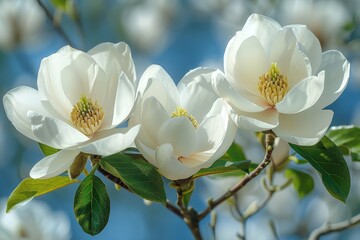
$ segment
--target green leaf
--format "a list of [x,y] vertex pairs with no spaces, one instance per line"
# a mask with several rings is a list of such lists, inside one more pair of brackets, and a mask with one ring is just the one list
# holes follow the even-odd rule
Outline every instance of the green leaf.
[[251,165],[251,161],[250,160],[246,160],[237,162],[233,162],[222,159],[218,159],[214,164],[208,168],[201,169],[201,170],[192,176],[193,179],[201,177],[210,175],[217,174],[240,172],[240,171],[248,173]]
[[107,224],[109,218],[110,208],[110,200],[106,188],[105,184],[96,175],[90,174],[82,181],[75,194],[74,203],[74,212],[77,220],[80,225],[85,232],[93,236],[101,232]]
[[338,126],[340,127],[335,127],[331,128],[327,135],[342,151],[344,155],[350,155],[353,162],[354,161],[360,161],[360,129],[359,127],[351,126]]
[[314,181],[311,175],[308,174],[294,169],[287,169],[286,168],[285,173],[286,178],[290,179],[295,190],[297,191],[299,198],[303,198],[304,197],[312,191],[314,187]]
[[56,153],[61,150],[57,149],[56,149],[44,144],[40,143],[38,143],[40,148],[40,149],[45,156],[48,156]]
[[119,178],[136,194],[147,200],[160,202],[164,204],[166,203],[166,196],[163,181],[161,176],[155,167],[147,162],[141,159],[134,159],[126,155],[121,153],[116,153],[118,154],[111,155],[101,159],[100,164],[101,167],[111,174]]
[[37,179],[27,178],[22,181],[14,190],[8,198],[6,212],[8,212],[15,206],[20,203],[38,196],[43,195],[50,192],[74,183],[79,182],[78,180],[70,180],[68,176],[56,176],[56,177],[45,179]]
[[222,159],[225,158],[229,161],[236,162],[240,161],[245,160],[247,159],[244,151],[242,147],[238,144],[234,142],[233,142],[229,149],[227,151],[224,157],[220,158]]
[[344,158],[340,150],[328,137],[324,136],[316,145],[312,146],[299,146],[292,144],[289,145],[316,169],[321,176],[323,184],[327,190],[332,196],[341,201],[345,202],[349,193],[350,189],[350,175],[348,167]]

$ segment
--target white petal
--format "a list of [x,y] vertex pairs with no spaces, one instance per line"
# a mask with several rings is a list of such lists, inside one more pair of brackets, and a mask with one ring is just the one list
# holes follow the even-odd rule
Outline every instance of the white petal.
[[50,117],[42,115],[33,111],[29,111],[27,116],[31,122],[31,126],[33,134],[35,135],[39,142],[51,146],[55,148],[62,149],[76,146],[90,139],[88,137],[70,125],[60,120]]
[[213,76],[213,84],[214,88],[218,95],[227,101],[230,106],[241,111],[250,112],[259,112],[264,110],[270,107],[268,103],[267,103],[261,98],[257,96],[250,93],[243,89],[235,89],[226,79],[224,75],[218,72],[219,73]]
[[289,88],[290,89],[302,80],[310,76],[311,76],[311,65],[309,60],[306,55],[305,55],[300,51],[298,47],[294,48],[293,54],[290,61],[287,75]]
[[150,65],[145,71],[141,77],[138,90],[142,96],[141,98],[141,102],[144,102],[147,98],[151,97],[155,97],[161,104],[169,114],[173,112],[177,106],[180,106],[179,94],[175,84],[172,79],[168,74],[161,66],[155,65]]
[[230,115],[233,120],[238,127],[245,130],[254,131],[264,131],[269,130],[274,128],[279,125],[278,113],[275,109],[271,108],[261,112],[254,113],[244,112],[235,112],[232,110],[230,111]]
[[179,91],[181,101],[181,105],[193,116],[199,121],[201,121],[210,109],[215,100],[219,98],[218,97],[212,87],[211,81],[211,77],[217,70],[206,68],[199,68],[192,70],[185,75],[178,84],[177,87]]
[[157,164],[157,162],[155,160],[155,149],[158,147],[154,147],[154,149],[151,148],[144,144],[138,139],[140,138],[136,138],[135,140],[136,146],[141,154],[144,156],[147,161],[156,167],[158,167]]
[[298,43],[301,44],[300,50],[304,51],[304,52],[309,59],[311,64],[312,72],[312,74],[315,74],[321,62],[321,59],[322,51],[320,43],[316,36],[304,25],[291,25],[286,27],[291,29],[295,35]]
[[106,100],[103,108],[105,114],[103,123],[100,129],[107,129],[112,128],[118,125],[126,120],[132,111],[134,107],[136,94],[133,84],[127,77],[124,73],[121,73],[117,81],[117,83],[114,87],[114,89],[109,89],[109,94],[107,97],[105,94]]
[[196,136],[195,129],[188,117],[176,117],[170,119],[161,126],[159,133],[159,144],[170,143],[174,148],[175,154],[182,156],[188,156],[192,153],[195,148],[196,144]]
[[287,76],[289,71],[289,66],[294,50],[296,46],[296,38],[291,29],[285,29],[287,28],[283,29],[282,29],[273,37],[272,42],[271,48],[269,56],[269,59],[271,63],[276,63],[279,68],[281,73]]
[[151,97],[146,100],[144,104],[143,114],[142,115],[141,122],[143,130],[144,130],[149,138],[156,144],[158,144],[158,138],[160,129],[163,124],[170,119],[170,116],[168,115],[163,107],[155,97]]
[[215,103],[219,105],[220,109],[219,113],[208,118],[203,121],[196,131],[197,135],[197,143],[196,152],[205,152],[211,156],[209,165],[220,157],[225,153],[232,143],[235,137],[237,131],[237,127],[230,117],[224,103],[221,103],[221,99]]
[[61,116],[70,116],[71,111],[75,103],[79,101],[81,95],[91,96],[91,90],[95,80],[99,78],[103,79],[104,76],[101,70],[98,69],[94,60],[88,55],[80,51],[66,52],[62,51],[62,52],[54,54],[42,60],[40,67],[38,78],[38,88],[41,95],[50,102],[54,109],[58,111]]
[[91,140],[91,143],[86,145],[81,148],[82,152],[102,156],[106,156],[117,153],[129,147],[133,144],[135,139],[138,134],[140,129],[140,124],[130,128],[116,128],[108,130],[101,131],[96,133]]
[[274,20],[268,17],[262,15],[256,14],[252,14],[247,20],[242,30],[248,34],[250,34],[256,36],[259,40],[264,49],[270,49],[270,41],[273,37],[281,28],[280,24]]
[[298,145],[304,145],[302,146],[312,145],[316,144],[325,134],[332,120],[333,112],[329,110],[325,110],[309,109],[309,110],[296,114],[280,114],[279,119],[280,123],[279,126],[273,129],[274,132],[277,136],[286,141]]
[[36,179],[43,178],[41,179],[50,178],[56,176],[66,171],[70,166],[74,160],[76,156],[81,152],[77,150],[62,150],[54,154],[48,156],[44,158],[34,165],[30,172],[30,177]]
[[[260,95],[258,89],[258,85],[259,77],[268,71],[267,66],[267,60],[264,49],[261,45],[259,41],[256,37],[252,36],[244,40],[238,49],[233,49],[229,44],[225,51],[224,64],[225,74],[231,84],[237,89],[244,89],[249,92],[255,95]],[[227,53],[229,51],[236,51],[236,55]]]
[[29,87],[22,86],[13,89],[6,93],[3,99],[3,103],[6,115],[11,122],[18,131],[29,138],[34,139],[32,140],[38,141],[37,137],[33,133],[31,129],[31,122],[27,115],[29,111],[34,111],[39,112],[45,114],[46,111],[41,104],[40,100],[40,96],[37,90]]
[[200,153],[197,153],[193,154],[188,157],[183,157],[178,160],[187,167],[199,169],[201,168],[206,164],[210,166],[214,162],[208,163],[208,161],[213,153],[206,153],[208,154]]
[[174,150],[171,144],[163,144],[156,149],[156,159],[157,165],[161,174],[167,178],[171,180],[175,180],[188,178],[189,177],[196,173],[199,169],[197,168],[192,168],[188,167],[183,164],[178,160],[176,155],[174,155]]
[[318,100],[323,92],[324,88],[324,84],[325,72],[321,72],[318,76],[312,76],[305,79],[301,81],[296,85],[287,93],[282,101],[275,105],[279,113],[290,114],[297,113],[305,110],[313,106]]
[[115,44],[107,42],[108,43],[102,43],[96,46],[92,49],[88,51],[88,54],[92,56],[100,67],[108,74],[111,80],[116,81],[122,71],[128,78],[132,83],[136,83],[136,73],[134,64],[129,46],[126,43],[122,42]]
[[324,52],[321,65],[319,68],[319,72],[325,70],[325,84],[323,93],[316,105],[317,109],[321,109],[329,105],[335,101],[341,94],[344,90],[348,83],[350,70],[350,64],[341,52],[334,50]]

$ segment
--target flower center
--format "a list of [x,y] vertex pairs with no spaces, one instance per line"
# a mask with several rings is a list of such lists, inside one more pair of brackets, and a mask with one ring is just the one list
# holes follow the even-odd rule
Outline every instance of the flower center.
[[272,63],[270,67],[268,72],[264,74],[259,77],[258,88],[261,94],[265,99],[268,103],[274,106],[275,105],[282,100],[287,92],[288,88],[288,80],[286,76],[280,73],[280,69],[278,67],[276,63]]
[[188,118],[191,122],[193,124],[194,128],[197,128],[199,125],[195,118],[192,115],[188,114],[187,110],[185,108],[181,107],[176,107],[175,111],[171,113],[173,114],[170,116],[173,118],[175,117],[179,117],[184,116]]
[[100,127],[104,117],[104,112],[102,108],[103,107],[99,107],[97,102],[93,103],[92,99],[85,97],[87,96],[82,96],[80,99],[74,106],[71,113],[71,120],[77,129],[86,135],[90,135],[96,132]]

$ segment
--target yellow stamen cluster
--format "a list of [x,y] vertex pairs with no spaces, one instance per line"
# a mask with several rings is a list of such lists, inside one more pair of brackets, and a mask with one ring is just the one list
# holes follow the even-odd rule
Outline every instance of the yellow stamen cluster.
[[91,135],[99,129],[100,127],[104,117],[104,113],[102,107],[99,107],[97,102],[93,103],[93,101],[85,96],[82,96],[80,99],[74,106],[71,113],[71,121],[78,130],[87,135]]
[[275,105],[282,100],[287,92],[288,88],[288,80],[286,76],[280,73],[280,69],[278,68],[276,63],[272,63],[270,67],[268,72],[264,74],[259,77],[258,89],[262,95],[268,103],[274,106]]
[[188,114],[187,110],[185,108],[181,107],[176,107],[175,111],[173,112],[171,116],[172,118],[177,117],[184,116],[188,118],[191,122],[193,124],[194,128],[197,128],[199,125],[195,118],[192,115]]

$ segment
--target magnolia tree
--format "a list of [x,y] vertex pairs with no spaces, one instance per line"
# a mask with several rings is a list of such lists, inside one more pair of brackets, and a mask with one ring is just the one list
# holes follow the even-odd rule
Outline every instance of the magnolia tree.
[[[344,90],[348,82],[350,65],[341,52],[334,50],[323,52],[318,39],[305,25],[280,26],[275,20],[261,15],[253,14],[247,20],[242,29],[231,38],[224,53],[224,71],[203,67],[190,70],[176,86],[171,77],[160,65],[150,65],[138,79],[129,47],[124,43],[103,43],[86,52],[67,46],[41,61],[37,82],[38,89],[22,86],[9,91],[3,99],[6,115],[17,130],[27,137],[37,142],[45,156],[30,170],[30,178],[24,179],[12,193],[7,202],[7,212],[20,203],[71,184],[79,185],[74,197],[74,211],[76,219],[84,231],[92,236],[100,233],[107,224],[110,210],[110,199],[105,185],[98,175],[103,175],[118,188],[122,188],[148,201],[159,203],[184,221],[191,231],[195,239],[202,239],[203,230],[198,224],[238,192],[253,179],[260,177],[269,196],[291,185],[303,196],[313,189],[313,180],[310,175],[286,165],[291,160],[298,164],[308,162],[320,174],[322,182],[331,195],[342,202],[346,201],[350,188],[350,175],[344,155],[349,155],[353,161],[360,161],[359,135],[360,129],[354,126],[340,126],[329,129],[334,112],[324,109],[336,100]],[[237,177],[238,182],[219,197],[210,199],[204,209],[194,209],[191,205],[191,197],[196,188],[196,180],[211,175]],[[256,133],[265,153],[262,161],[258,164],[246,158],[242,147],[234,141],[238,127]],[[311,237],[316,240],[323,234],[344,229],[360,222],[360,216],[355,216],[347,222],[331,225],[316,230]],[[177,200],[173,203],[167,198],[163,179],[167,178],[177,195]],[[251,211],[239,213],[243,220],[253,215],[266,205],[268,198],[253,207]],[[276,185],[273,180],[275,174],[285,174],[289,181],[282,185]],[[216,222],[213,214],[211,225],[214,231]],[[293,154],[288,155],[291,146]]]

